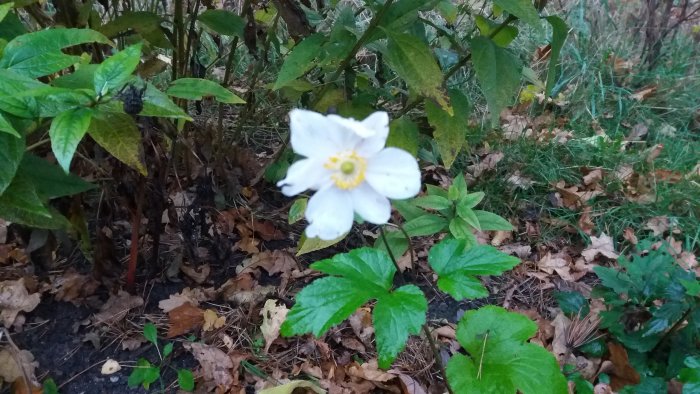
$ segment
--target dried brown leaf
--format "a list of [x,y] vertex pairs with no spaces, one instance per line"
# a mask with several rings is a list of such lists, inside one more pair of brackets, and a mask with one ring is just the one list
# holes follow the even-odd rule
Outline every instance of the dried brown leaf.
[[265,302],[263,309],[259,312],[263,317],[263,321],[260,328],[261,331],[265,340],[265,344],[264,351],[267,353],[271,345],[279,336],[281,326],[285,320],[289,309],[283,304],[277,305],[277,301],[273,299],[270,299]]
[[183,346],[192,353],[200,365],[203,377],[207,381],[213,382],[225,390],[232,386],[234,381],[232,375],[234,364],[231,358],[223,351],[215,347],[201,343],[191,342],[186,342]]
[[204,311],[188,303],[184,303],[168,312],[169,322],[168,332],[166,336],[167,338],[171,338],[191,332],[201,327],[204,323]]
[[604,233],[601,233],[600,237],[591,236],[591,244],[588,248],[584,249],[581,253],[585,260],[589,262],[593,261],[599,254],[611,259],[616,259],[620,256],[614,250],[613,239]]
[[123,320],[131,309],[139,307],[144,304],[144,300],[139,296],[134,296],[125,291],[120,291],[115,295],[111,295],[107,302],[100,308],[100,312],[94,315],[94,320],[95,324],[112,324],[117,322]]
[[41,299],[41,295],[37,293],[30,294],[25,285],[25,279],[21,278],[17,280],[0,282],[0,320],[7,329],[14,324],[20,312],[30,312],[36,308]]

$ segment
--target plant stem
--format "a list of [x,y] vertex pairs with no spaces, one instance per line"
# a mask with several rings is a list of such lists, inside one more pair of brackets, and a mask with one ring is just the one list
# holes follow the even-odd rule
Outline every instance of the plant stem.
[[689,308],[680,318],[660,339],[652,350],[650,354],[655,354],[661,344],[665,342],[674,332],[676,332],[681,325],[688,317],[693,312],[694,312],[697,307]]

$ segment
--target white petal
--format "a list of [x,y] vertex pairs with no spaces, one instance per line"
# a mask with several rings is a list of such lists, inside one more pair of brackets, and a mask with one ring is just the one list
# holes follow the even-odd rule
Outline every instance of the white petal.
[[367,157],[374,155],[383,149],[389,134],[389,118],[387,112],[375,112],[362,121],[362,125],[375,131],[375,135],[364,139],[360,142],[356,149],[360,155]]
[[421,185],[421,176],[416,159],[406,151],[396,148],[390,147],[384,149],[374,156],[369,159],[366,174],[366,182],[379,193],[391,199],[405,199],[415,196],[420,191]]
[[298,109],[294,109],[290,113],[291,144],[294,152],[306,157],[317,157],[325,160],[327,157],[353,148],[360,141],[360,137],[353,132],[333,121],[329,120],[327,116],[311,111]]
[[328,115],[327,118],[333,122],[358,136],[358,137],[365,138],[371,137],[376,135],[377,131],[368,127],[362,122],[356,120],[351,118],[346,118],[336,115]]
[[391,205],[388,199],[378,193],[365,182],[356,188],[351,190],[352,203],[354,210],[365,220],[371,223],[378,224],[384,224],[388,222],[391,214]]
[[306,230],[307,237],[317,237],[323,240],[333,240],[350,231],[353,221],[353,209],[352,200],[348,192],[332,186],[328,186],[321,189],[310,198],[305,215],[306,219],[310,223]]
[[308,189],[316,190],[328,183],[332,182],[328,170],[323,167],[323,162],[318,159],[302,159],[292,164],[289,168],[286,177],[278,182],[277,186],[282,188],[282,193],[288,196],[293,196],[302,192]]

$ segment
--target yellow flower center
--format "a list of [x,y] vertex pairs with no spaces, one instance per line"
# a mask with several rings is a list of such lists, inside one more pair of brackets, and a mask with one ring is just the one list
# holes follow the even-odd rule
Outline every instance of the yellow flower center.
[[348,151],[331,156],[324,165],[325,168],[332,171],[331,178],[338,188],[346,190],[352,189],[360,185],[365,180],[366,160],[358,155],[355,151]]

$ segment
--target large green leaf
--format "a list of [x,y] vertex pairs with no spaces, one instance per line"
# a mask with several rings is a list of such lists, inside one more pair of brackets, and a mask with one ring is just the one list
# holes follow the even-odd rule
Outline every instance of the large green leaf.
[[244,19],[237,15],[229,11],[214,9],[208,9],[198,16],[198,20],[207,27],[217,33],[222,35],[243,37],[244,28],[246,23]]
[[537,9],[534,6],[532,0],[493,0],[494,4],[506,11],[510,14],[519,18],[533,27],[537,30],[541,30],[541,25]]
[[379,356],[378,363],[380,368],[388,368],[396,357],[403,349],[409,336],[418,334],[426,319],[427,301],[422,291],[416,285],[405,285],[386,295],[379,297],[373,312],[373,320],[376,337],[376,345]]
[[491,393],[514,394],[518,392],[525,394],[567,394],[567,383],[554,356],[542,347],[525,342],[536,333],[537,325],[526,317],[516,313],[511,313],[500,307],[488,306],[479,309],[466,312],[457,328],[457,339],[469,355],[456,354],[448,363],[446,374],[451,386],[457,392]]
[[129,31],[134,31],[140,35],[146,40],[157,47],[168,49],[173,47],[162,29],[161,24],[164,20],[162,17],[152,12],[142,11],[131,12],[127,11],[121,15],[102,26],[98,30],[110,38],[115,38]]
[[2,195],[11,183],[19,167],[25,151],[25,142],[24,138],[18,138],[12,135],[5,133],[0,133],[0,195]]
[[460,239],[446,239],[431,248],[428,257],[429,264],[438,275],[438,287],[458,300],[483,297],[488,294],[475,275],[499,275],[512,268],[519,263],[519,259],[501,252],[491,246],[481,245],[467,248],[467,241]]
[[42,200],[46,200],[80,193],[95,188],[94,184],[85,181],[81,178],[72,174],[67,174],[58,166],[27,152],[23,158],[18,173],[30,180],[36,188],[36,192]]
[[89,127],[93,111],[87,108],[79,108],[70,110],[62,113],[53,119],[49,131],[52,149],[57,160],[66,173],[69,173],[70,164],[78,145]]
[[427,11],[432,9],[440,0],[398,0],[392,4],[388,10],[383,16],[379,24],[382,29],[377,29],[370,37],[368,42],[370,42],[383,37],[383,33],[390,32],[402,33],[410,27],[418,19],[420,11]]
[[0,40],[8,41],[13,39],[18,36],[27,32],[26,28],[22,22],[19,18],[16,12],[7,13],[4,19],[0,21]]
[[95,42],[106,44],[111,44],[110,40],[100,33],[89,29],[76,29],[57,28],[53,29],[43,30],[22,35],[8,42],[3,52],[3,56],[0,60],[0,67],[15,70],[22,74],[33,78],[59,71],[77,61],[79,57],[62,54],[61,49],[86,43]]
[[388,39],[388,43],[385,54],[386,61],[393,70],[414,90],[419,94],[435,99],[441,106],[446,107],[447,105],[441,89],[443,78],[442,72],[433,55],[430,49],[424,42],[409,34],[395,33],[387,31]]
[[245,103],[246,102],[229,90],[217,83],[209,80],[197,78],[181,78],[172,82],[166,93],[171,96],[191,100],[200,100],[204,97],[212,96],[222,103],[235,104]]
[[143,158],[141,139],[141,135],[132,117],[125,113],[100,111],[95,113],[90,123],[88,131],[91,137],[103,148],[119,160],[131,167],[137,170],[143,175],[147,176],[147,170]]
[[410,153],[414,156],[416,156],[418,151],[419,145],[418,141],[419,133],[418,126],[406,116],[401,117],[390,122],[390,132],[386,142],[386,146],[393,146],[404,150]]
[[293,48],[283,63],[273,87],[274,90],[282,88],[303,75],[312,68],[314,67],[314,59],[319,56],[322,46],[326,40],[324,34],[314,34],[307,37]]
[[449,169],[458,155],[466,141],[466,135],[470,110],[470,104],[468,99],[460,90],[454,89],[449,91],[453,111],[450,113],[440,106],[429,100],[425,104],[426,112],[429,123],[433,126],[435,130],[433,134],[443,161],[445,167]]
[[[496,45],[503,47],[507,47],[517,36],[519,32],[517,28],[509,25],[500,29],[500,30],[492,39]],[[475,22],[482,36],[489,36],[497,29],[499,29],[500,24],[487,19],[480,15],[476,15]]]
[[193,119],[173,102],[171,98],[151,84],[147,82],[147,87],[143,97],[144,105],[143,110],[138,114],[141,116],[164,117],[173,118],[179,118],[189,120]]
[[357,283],[362,283],[364,288],[373,295],[379,295],[389,291],[391,289],[393,277],[396,271],[394,266],[386,253],[372,248],[364,248],[356,249],[348,253],[338,254],[332,258],[323,260],[312,264],[311,268],[325,273],[331,275],[341,276],[351,280]]
[[432,214],[424,213],[424,214],[414,219],[407,221],[404,225],[404,229],[409,236],[426,236],[433,235],[447,228],[448,224],[447,219],[441,216]]
[[18,223],[35,227],[46,228],[61,228],[67,222],[59,220],[62,219],[59,214],[49,211],[39,196],[35,187],[31,180],[18,172],[10,185],[0,197],[0,218],[10,222]]
[[96,64],[82,64],[72,73],[63,75],[51,81],[52,86],[60,88],[94,90],[94,76],[97,69],[100,65]]
[[139,43],[134,45],[130,46],[108,58],[99,65],[95,71],[94,78],[94,85],[95,93],[100,97],[110,93],[124,84],[130,77],[140,62],[141,50],[142,44]]
[[0,110],[21,118],[33,118],[38,117],[38,110],[36,100],[31,97],[19,96],[23,93],[34,90],[43,88],[47,86],[33,79],[19,74],[10,70],[0,68],[0,98]]
[[550,42],[551,50],[548,68],[545,92],[547,96],[551,95],[552,90],[554,86],[557,71],[559,56],[568,34],[568,26],[560,17],[552,15],[545,18],[552,27],[552,38]]
[[489,38],[478,36],[471,41],[472,53],[472,61],[474,65],[476,76],[488,104],[493,125],[497,124],[501,112],[511,101],[520,83],[521,65],[517,58],[507,50],[496,45]]
[[490,212],[481,210],[474,210],[475,215],[481,227],[481,231],[510,231],[514,229],[514,228],[510,222],[500,216]]
[[20,137],[19,133],[9,121],[3,115],[1,111],[0,113],[0,132],[8,133],[9,134],[15,137]]
[[0,4],[0,22],[3,21],[6,16],[15,4],[13,2],[9,2],[4,4]]

